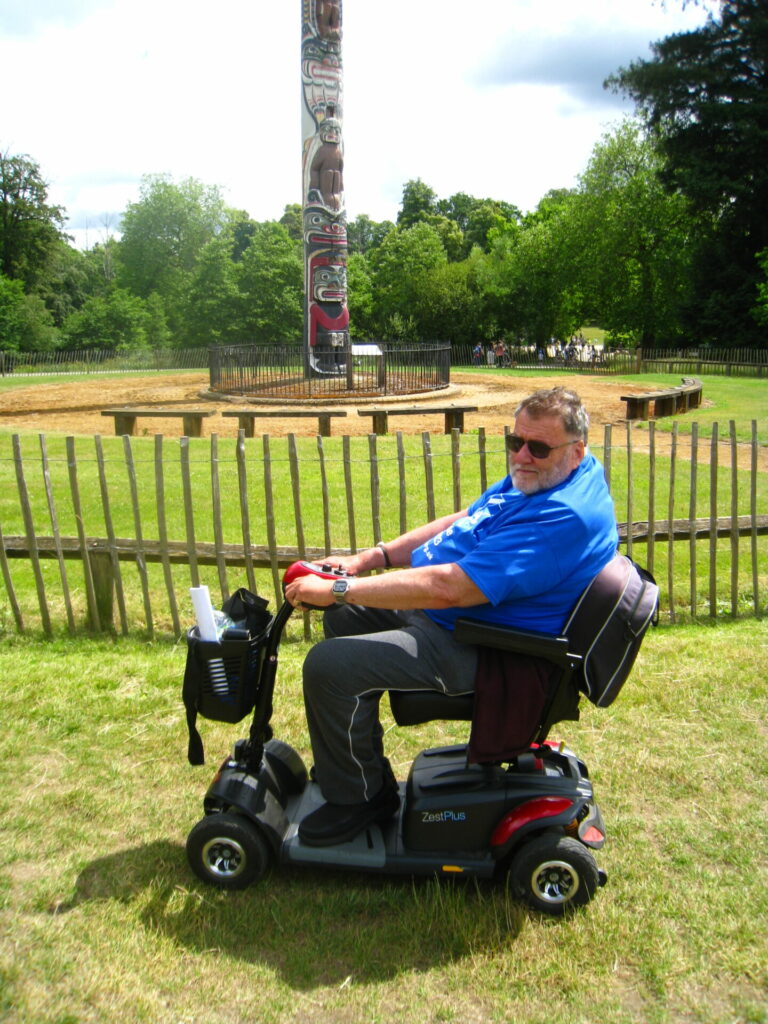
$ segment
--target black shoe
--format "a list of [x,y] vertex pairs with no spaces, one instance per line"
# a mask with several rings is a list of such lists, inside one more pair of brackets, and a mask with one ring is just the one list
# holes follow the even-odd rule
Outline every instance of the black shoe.
[[300,840],[308,846],[328,846],[346,842],[352,839],[369,824],[386,821],[396,813],[400,804],[399,791],[386,782],[385,785],[371,801],[350,805],[342,805],[325,803],[304,818],[300,824],[298,830]]

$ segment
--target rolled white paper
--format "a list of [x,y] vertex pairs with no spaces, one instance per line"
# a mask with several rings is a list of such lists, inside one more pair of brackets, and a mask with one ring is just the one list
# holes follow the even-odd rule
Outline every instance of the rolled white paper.
[[212,605],[208,586],[202,585],[198,587],[190,587],[190,594],[195,612],[200,638],[205,641],[217,642],[218,638]]

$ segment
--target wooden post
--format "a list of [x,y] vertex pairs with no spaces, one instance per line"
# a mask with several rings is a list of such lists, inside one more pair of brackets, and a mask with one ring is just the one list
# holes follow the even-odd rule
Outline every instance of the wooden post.
[[110,554],[107,550],[91,551],[90,560],[94,593],[101,629],[114,630],[114,619],[113,615],[114,579]]

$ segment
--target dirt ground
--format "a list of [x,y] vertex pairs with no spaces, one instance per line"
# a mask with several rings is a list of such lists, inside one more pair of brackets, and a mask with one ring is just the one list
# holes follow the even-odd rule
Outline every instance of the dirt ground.
[[[210,409],[217,413],[204,421],[203,432],[207,436],[214,432],[221,437],[237,436],[237,418],[222,418],[220,410],[250,407],[267,409],[271,406],[208,394],[208,375],[202,371],[164,376],[155,374],[144,377],[99,378],[32,385],[0,393],[0,425],[11,430],[74,434],[110,434],[114,431],[113,419],[101,415],[102,410],[121,406]],[[516,403],[536,388],[563,385],[576,388],[587,406],[593,427],[625,421],[625,405],[620,400],[621,394],[638,393],[645,389],[603,377],[560,377],[550,374],[516,379],[507,375],[496,377],[492,371],[483,375],[453,372],[451,388],[422,397],[408,396],[406,405],[425,404],[425,416],[390,417],[390,431],[417,435],[425,430],[436,432],[443,430],[443,414],[427,412],[428,407],[453,403],[477,406],[479,411],[465,415],[466,430],[484,426],[489,433],[513,422]],[[332,408],[347,409],[347,418],[333,421],[333,433],[360,436],[371,431],[371,418],[358,416],[357,409],[372,405],[393,406],[404,399],[332,403]],[[279,436],[292,432],[303,437],[317,434],[317,420],[292,418],[256,420],[256,432]],[[177,436],[182,433],[182,419],[145,417],[138,421],[137,430],[139,434]]]

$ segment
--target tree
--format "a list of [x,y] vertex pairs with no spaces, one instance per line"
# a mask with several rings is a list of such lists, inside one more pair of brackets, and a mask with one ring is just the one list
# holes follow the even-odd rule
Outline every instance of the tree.
[[283,343],[300,343],[303,333],[303,259],[300,245],[290,238],[285,228],[276,222],[258,223],[250,244],[237,267],[236,280],[239,292],[239,322],[242,327],[242,342]]
[[52,251],[62,242],[63,208],[48,204],[47,187],[41,176],[39,166],[27,156],[15,156],[0,152],[0,272],[8,278],[21,281],[27,290],[32,289],[44,277]]
[[420,221],[424,220],[427,216],[436,212],[436,192],[419,178],[410,180],[404,185],[400,211],[397,217],[397,226],[402,229],[410,228]]
[[191,178],[176,185],[167,175],[149,175],[142,180],[139,202],[129,204],[123,216],[120,249],[120,284],[143,299],[155,292],[162,296],[171,310],[175,310],[202,249],[223,227],[226,221],[226,209],[217,188],[206,186]]
[[150,314],[145,301],[123,289],[116,288],[107,296],[94,296],[88,299],[80,310],[71,314],[64,323],[62,331],[68,347],[79,349],[104,348],[116,351],[133,351],[148,347],[149,341]]
[[609,79],[607,85],[632,97],[649,129],[658,133],[666,164],[664,178],[669,188],[686,194],[701,217],[694,268],[696,290],[689,308],[689,321],[698,334],[694,341],[708,340],[724,344],[765,344],[764,332],[758,329],[752,316],[760,270],[756,255],[768,246],[768,159],[768,24],[764,0],[722,0],[719,18],[711,17],[702,28],[666,38],[653,46],[653,59],[635,62]]
[[348,285],[348,306],[350,318],[350,333],[355,338],[372,337],[377,333],[374,315],[374,306],[373,285],[368,261],[363,254],[356,252],[351,252],[348,257],[347,269]]
[[414,318],[417,312],[419,278],[437,266],[447,262],[447,257],[440,235],[434,227],[422,221],[407,229],[391,231],[379,247],[371,255],[371,265],[373,270],[374,294],[377,321],[381,327],[396,314],[405,321]]
[[203,346],[228,343],[232,344],[243,340],[240,294],[237,282],[237,265],[231,259],[231,240],[223,235],[208,242],[201,251],[191,282],[185,307],[186,325],[182,345]]
[[596,145],[586,171],[581,175],[577,192],[566,200],[549,197],[549,216],[557,203],[561,258],[570,270],[571,286],[582,295],[582,317],[596,320],[616,337],[622,337],[648,347],[681,342],[681,309],[690,295],[690,233],[695,222],[688,199],[664,187],[660,175],[665,165],[657,145],[629,120]]
[[396,226],[390,221],[376,222],[365,214],[361,214],[347,225],[347,237],[349,253],[356,253],[364,255],[374,248],[378,247],[389,232]]
[[476,273],[477,261],[475,257],[459,262],[439,263],[431,269],[418,276],[414,283],[413,317],[421,339],[447,341],[453,344],[473,344],[479,341],[489,341],[493,335],[493,325],[489,318],[485,297],[478,285]]
[[278,221],[286,230],[291,238],[297,241],[303,241],[303,210],[299,203],[285,205],[283,216]]
[[487,297],[488,313],[505,334],[523,338],[529,344],[544,345],[553,337],[566,337],[579,323],[579,296],[574,284],[573,269],[567,253],[569,234],[563,227],[569,204],[563,203],[556,215],[551,209],[546,217],[531,220],[521,225],[511,222],[490,232],[490,252],[478,263],[478,280]]
[[33,294],[25,294],[21,281],[9,279],[0,273],[0,350],[13,352],[47,350],[55,347],[58,340],[58,334],[54,327],[51,316],[41,299]]

